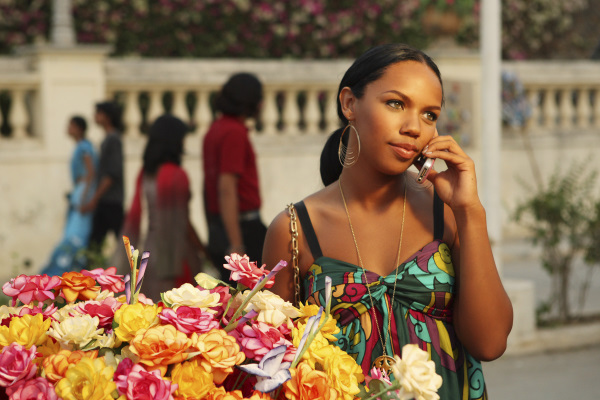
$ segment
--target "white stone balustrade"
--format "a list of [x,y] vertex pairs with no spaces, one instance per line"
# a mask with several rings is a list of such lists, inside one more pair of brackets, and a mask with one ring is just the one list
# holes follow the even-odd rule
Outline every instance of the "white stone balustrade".
[[35,105],[35,97],[39,84],[38,75],[34,72],[27,72],[26,63],[21,59],[6,59],[0,61],[0,95],[9,100],[0,114],[0,127],[5,126],[9,133],[5,135],[0,135],[0,140],[5,140],[12,139],[21,141],[35,135],[33,120],[33,109]]
[[532,134],[539,135],[556,133],[565,134],[573,134],[600,129],[600,63],[593,61],[533,61],[531,62],[505,62],[502,68],[515,72],[523,84],[530,104],[532,108],[532,115],[528,124],[528,129]]

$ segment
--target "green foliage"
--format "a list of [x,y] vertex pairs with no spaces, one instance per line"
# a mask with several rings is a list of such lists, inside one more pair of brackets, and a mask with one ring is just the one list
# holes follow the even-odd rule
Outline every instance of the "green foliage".
[[539,311],[544,312],[551,312],[557,307],[560,321],[565,321],[573,317],[569,301],[569,284],[571,279],[572,265],[576,257],[586,255],[585,261],[591,263],[599,261],[598,240],[600,236],[600,200],[594,192],[597,179],[597,171],[588,169],[586,162],[574,163],[569,169],[555,171],[546,186],[536,191],[531,192],[531,186],[526,187],[532,194],[517,206],[514,215],[514,220],[531,230],[533,243],[542,247],[541,261],[544,268],[550,275],[552,280],[552,289],[550,298]]

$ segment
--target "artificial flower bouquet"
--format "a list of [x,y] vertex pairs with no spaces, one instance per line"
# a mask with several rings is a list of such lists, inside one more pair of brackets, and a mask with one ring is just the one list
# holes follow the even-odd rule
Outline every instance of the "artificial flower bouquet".
[[125,276],[116,275],[116,268],[64,272],[63,276],[21,275],[4,284],[3,292],[13,299],[11,305],[0,307],[0,397],[17,400],[41,399],[86,400],[117,399],[180,400],[342,399],[347,400],[356,398],[435,399],[437,388],[431,388],[432,363],[421,349],[405,347],[394,368],[395,381],[391,382],[386,375],[374,370],[367,386],[361,368],[352,357],[333,344],[339,329],[330,313],[329,296],[326,309],[311,305],[296,307],[266,289],[273,287],[275,274],[287,265],[282,261],[269,271],[237,253],[227,257],[225,267],[231,271],[231,281],[238,283],[235,288],[206,274],[196,276],[197,286],[186,284],[162,294],[162,301],[155,303],[143,295],[141,288],[149,257],[148,253],[139,254],[124,236],[125,247],[130,261],[131,273]]

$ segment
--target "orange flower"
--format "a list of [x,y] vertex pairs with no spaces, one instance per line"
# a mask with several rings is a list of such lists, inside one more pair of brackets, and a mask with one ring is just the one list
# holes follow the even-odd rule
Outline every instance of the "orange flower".
[[73,302],[78,299],[81,300],[92,300],[96,298],[100,290],[100,286],[96,286],[96,281],[91,277],[86,276],[78,272],[64,272],[61,278],[61,284],[56,288],[61,290],[61,295],[69,302]]
[[187,351],[193,342],[184,334],[171,325],[163,325],[139,330],[130,343],[130,351],[140,358],[140,363],[146,366],[148,370],[159,369],[164,377],[168,365],[179,363],[185,360],[188,355]]
[[197,359],[175,365],[171,373],[171,381],[179,386],[174,394],[177,399],[185,400],[188,399],[205,399],[205,396],[214,390],[215,386],[213,382],[213,375],[202,366],[201,366]]
[[248,400],[271,400],[271,396],[269,394],[260,392],[260,391],[255,390],[251,396],[251,397],[248,398]]
[[214,383],[221,384],[232,371],[233,373],[233,367],[242,363],[245,359],[244,353],[240,352],[240,348],[235,338],[229,335],[223,329],[214,329],[204,334],[200,335],[193,334],[192,338],[194,345],[201,354],[198,357],[202,365],[209,371],[213,373]]
[[314,399],[319,399],[332,400],[337,398],[337,391],[331,387],[328,377],[324,372],[315,370],[304,360],[294,368],[290,369],[291,379],[284,383],[285,396],[291,400]]
[[215,391],[214,389],[208,396],[203,399],[206,400],[244,400],[241,390],[236,390],[232,392],[228,392],[222,387],[217,387]]
[[97,358],[98,352],[97,350],[84,352],[84,351],[78,351],[60,350],[57,354],[51,355],[43,359],[43,363],[42,363],[45,374],[47,380],[54,384],[66,376],[66,372],[70,366],[78,363],[82,358],[86,357],[92,359]]

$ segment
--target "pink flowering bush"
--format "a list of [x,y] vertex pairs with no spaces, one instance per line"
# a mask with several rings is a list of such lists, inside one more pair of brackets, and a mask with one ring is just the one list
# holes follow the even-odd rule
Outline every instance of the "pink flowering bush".
[[28,350],[22,345],[15,343],[11,343],[11,344],[3,348],[0,354],[0,387],[8,387],[13,385],[19,381],[30,379],[36,374],[37,368],[36,364],[32,361],[37,357],[36,345],[33,346]]

